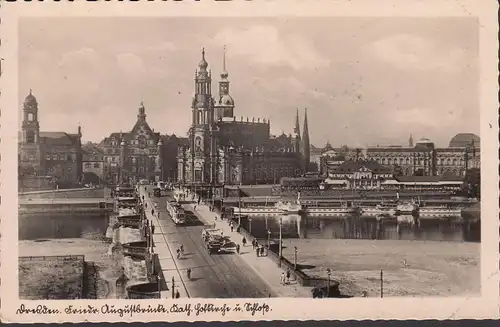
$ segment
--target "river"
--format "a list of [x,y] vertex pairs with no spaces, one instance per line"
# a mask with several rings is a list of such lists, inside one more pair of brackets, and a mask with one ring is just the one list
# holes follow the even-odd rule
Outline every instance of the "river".
[[463,242],[480,242],[480,220],[464,220],[459,217],[448,217],[437,219],[420,219],[410,216],[402,216],[393,219],[376,221],[375,217],[354,215],[341,217],[324,216],[318,217],[313,217],[305,215],[279,215],[261,216],[253,215],[248,218],[242,218],[242,226],[254,236],[260,239],[270,238],[275,239],[279,238],[280,218],[282,222],[282,238],[328,239],[361,239],[384,240],[409,240]]

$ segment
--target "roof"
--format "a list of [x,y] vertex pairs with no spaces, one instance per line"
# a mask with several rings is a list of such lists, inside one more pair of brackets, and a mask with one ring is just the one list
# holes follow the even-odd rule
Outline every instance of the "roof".
[[63,132],[40,132],[39,135],[40,139],[40,143],[51,145],[76,145],[78,142],[79,137],[78,134],[71,134]]
[[392,173],[392,169],[388,167],[381,165],[376,162],[371,160],[369,161],[353,161],[349,160],[344,162],[337,167],[333,169],[330,173],[336,174],[349,173],[357,171],[364,167],[370,170],[375,173]]
[[458,133],[450,140],[449,147],[465,147],[468,145],[472,145],[472,144],[477,147],[481,146],[480,145],[480,137],[475,134],[471,133]]
[[393,178],[399,182],[430,182],[449,181],[461,181],[462,179],[461,177],[455,176],[396,176]]

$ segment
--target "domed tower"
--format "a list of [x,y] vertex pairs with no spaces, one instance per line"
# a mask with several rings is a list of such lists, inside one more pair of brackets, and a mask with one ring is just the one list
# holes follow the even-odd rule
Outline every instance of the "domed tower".
[[218,117],[234,117],[234,102],[233,98],[229,95],[229,85],[228,74],[226,68],[226,47],[224,47],[223,60],[223,69],[221,75],[221,79],[219,83],[219,100],[217,104],[217,113]]
[[38,104],[36,98],[33,96],[31,88],[30,93],[25,99],[23,106],[23,111],[22,134],[22,144],[39,144],[39,133],[38,108]]
[[144,104],[141,100],[140,108],[139,106],[137,118],[139,122],[144,122],[146,121],[146,117]]

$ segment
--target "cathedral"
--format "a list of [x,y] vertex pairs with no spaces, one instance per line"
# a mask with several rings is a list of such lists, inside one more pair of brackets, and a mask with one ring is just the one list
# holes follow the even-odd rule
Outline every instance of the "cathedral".
[[298,109],[294,134],[275,136],[270,135],[270,120],[258,118],[238,118],[234,115],[235,103],[230,93],[229,75],[226,69],[226,60],[224,51],[222,70],[220,77],[217,101],[212,94],[212,76],[205,58],[205,52],[203,48],[201,60],[195,73],[195,90],[191,105],[192,115],[192,120],[188,138],[179,140],[177,160],[177,181],[181,183],[218,185],[227,184],[262,184],[279,183],[280,177],[289,177],[300,176],[306,172],[309,166],[309,140],[307,120],[307,112],[304,119],[303,136],[300,135]]
[[79,184],[82,176],[82,148],[81,139],[82,135],[80,126],[77,132],[73,134],[64,132],[46,132],[40,131],[39,114],[38,104],[37,100],[30,89],[29,95],[24,100],[22,112],[22,124],[21,131],[18,138],[18,166],[19,187],[21,191],[45,189],[56,187],[73,187]]

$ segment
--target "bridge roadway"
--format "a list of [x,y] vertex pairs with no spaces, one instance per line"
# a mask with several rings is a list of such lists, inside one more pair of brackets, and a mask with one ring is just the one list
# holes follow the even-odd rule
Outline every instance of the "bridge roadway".
[[[177,226],[166,212],[166,197],[159,197],[150,196],[151,201],[156,205],[155,211],[160,213],[160,226],[155,227],[155,236],[159,231],[163,234],[163,238],[173,254],[182,243],[184,247],[185,255],[179,259],[175,258],[175,267],[179,272],[186,290],[190,297],[209,298],[262,298],[276,295],[255,271],[237,254],[214,254],[210,255],[204,246],[201,237],[204,224],[193,212],[187,211],[190,216],[188,224],[184,226]],[[144,186],[141,190],[141,194],[147,198],[149,192],[153,193],[151,186]],[[186,268],[191,268],[192,272],[191,280],[187,279]],[[165,274],[166,267],[161,267]],[[242,240],[232,240],[238,243]]]

